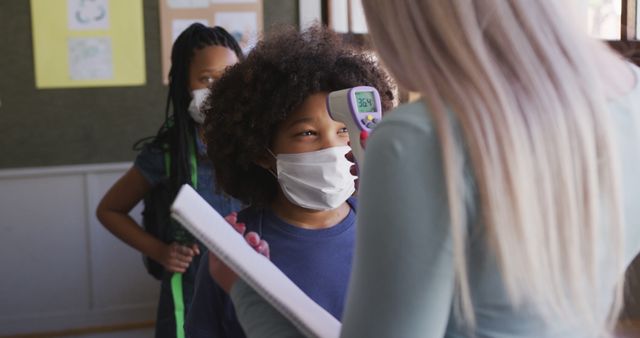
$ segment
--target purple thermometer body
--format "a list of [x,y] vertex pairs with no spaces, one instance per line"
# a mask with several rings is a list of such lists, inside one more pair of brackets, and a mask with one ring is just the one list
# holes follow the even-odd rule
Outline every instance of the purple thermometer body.
[[349,133],[351,146],[355,159],[361,171],[364,161],[364,148],[362,143],[379,122],[382,118],[381,100],[378,92],[375,88],[367,86],[360,86],[337,91],[331,92],[327,99],[327,107],[331,117],[335,120],[344,123],[347,127]]

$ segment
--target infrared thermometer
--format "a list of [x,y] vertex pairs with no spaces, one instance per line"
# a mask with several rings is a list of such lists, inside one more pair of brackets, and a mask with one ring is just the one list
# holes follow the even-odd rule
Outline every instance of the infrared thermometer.
[[364,162],[364,148],[362,144],[382,118],[382,110],[380,96],[378,92],[375,88],[367,86],[359,86],[338,91],[331,92],[327,99],[327,107],[330,115],[333,120],[341,122],[346,125],[349,135],[352,151],[360,171]]

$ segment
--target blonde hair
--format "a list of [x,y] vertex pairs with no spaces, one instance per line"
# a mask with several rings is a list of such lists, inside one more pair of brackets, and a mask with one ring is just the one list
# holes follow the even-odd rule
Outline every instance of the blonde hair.
[[[563,321],[582,326],[590,325],[595,335],[606,335],[619,310],[621,297],[619,291],[608,317],[602,310],[601,298],[611,299],[613,283],[603,286],[600,277],[611,264],[616,267],[616,281],[622,277],[623,225],[618,177],[619,171],[612,126],[593,58],[593,48],[605,48],[588,38],[575,22],[570,21],[571,11],[565,1],[545,0],[367,0],[363,2],[371,36],[382,60],[401,85],[420,92],[435,125],[442,148],[453,237],[459,309],[471,328],[475,322],[465,257],[467,216],[464,200],[468,192],[463,180],[464,152],[469,154],[478,191],[480,216],[487,231],[487,240],[497,257],[503,281],[513,305],[533,304],[548,323]],[[600,231],[603,220],[607,226],[608,234],[604,240]],[[608,267],[597,260],[604,254],[607,249]],[[458,129],[463,141],[456,138]]]

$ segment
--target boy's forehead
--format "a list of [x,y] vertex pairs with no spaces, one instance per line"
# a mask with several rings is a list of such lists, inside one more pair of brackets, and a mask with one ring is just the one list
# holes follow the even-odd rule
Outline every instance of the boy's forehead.
[[325,117],[330,118],[327,108],[326,104],[326,100],[328,95],[325,91],[320,93],[316,93],[309,96],[297,107],[289,114],[285,120],[287,124],[296,122],[303,119],[307,120],[310,119],[324,118]]

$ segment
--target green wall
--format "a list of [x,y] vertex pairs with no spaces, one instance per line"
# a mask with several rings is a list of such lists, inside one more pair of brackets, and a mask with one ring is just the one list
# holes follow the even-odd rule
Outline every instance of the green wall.
[[[158,0],[144,0],[144,16],[146,67],[146,85],[133,87],[54,89],[36,90],[35,85],[31,34],[30,5],[28,0],[0,0],[0,53],[0,168],[28,167],[130,161],[136,157],[131,145],[138,139],[155,133],[163,119],[167,88],[161,84],[161,74]],[[298,24],[298,0],[264,0],[264,20],[266,28],[275,23]]]

